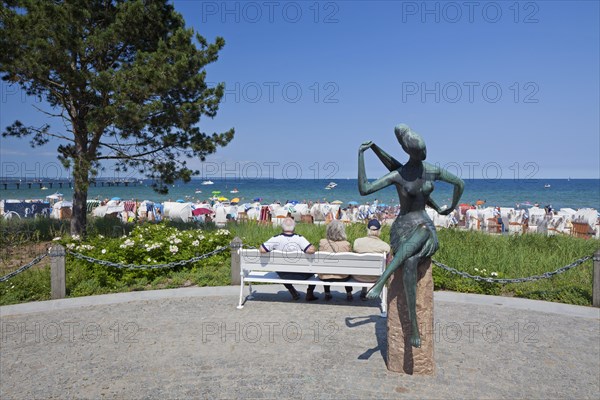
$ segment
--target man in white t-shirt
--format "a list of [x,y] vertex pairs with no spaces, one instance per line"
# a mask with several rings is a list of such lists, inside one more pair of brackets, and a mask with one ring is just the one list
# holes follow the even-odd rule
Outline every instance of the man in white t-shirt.
[[[283,231],[281,234],[273,236],[259,247],[260,253],[266,253],[274,250],[278,250],[288,252],[303,252],[309,254],[315,253],[316,249],[308,240],[301,235],[294,233],[295,227],[295,222],[292,218],[288,217],[282,221],[281,226]],[[286,279],[305,280],[310,278],[315,275],[311,273],[276,272],[281,278]],[[306,301],[311,301],[319,299],[314,294],[315,285],[308,285],[306,297]],[[292,284],[284,284],[291,294],[294,300],[298,300],[300,296]]]
[[[357,238],[354,242],[353,247],[353,251],[357,253],[384,253],[390,254],[390,245],[380,238],[381,226],[378,220],[374,219],[368,222],[367,227],[367,237]],[[372,276],[354,275],[353,278],[361,282],[376,282],[378,278],[377,276]],[[367,288],[363,287],[361,293],[360,298],[366,301]]]

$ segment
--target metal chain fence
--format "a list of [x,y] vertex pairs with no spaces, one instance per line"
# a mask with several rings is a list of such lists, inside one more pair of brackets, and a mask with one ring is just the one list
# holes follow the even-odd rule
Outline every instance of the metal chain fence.
[[208,253],[186,260],[182,260],[174,262],[161,264],[122,264],[93,258],[73,251],[67,250],[67,253],[79,259],[105,266],[126,269],[136,269],[140,270],[173,268],[196,262],[227,250],[230,246],[226,246],[220,247]]
[[[503,284],[510,283],[515,283],[530,282],[551,277],[565,272],[591,259],[594,256],[585,256],[567,265],[550,272],[546,272],[540,275],[520,278],[498,278],[484,277],[467,273],[448,266],[435,260],[431,260],[433,264],[442,269],[454,274],[477,281],[482,281],[490,283],[499,283]],[[136,269],[140,270],[153,269],[162,269],[178,267],[197,262],[229,249],[231,245],[220,247],[208,253],[186,260],[160,264],[122,264],[98,259],[68,250],[66,252],[76,258],[101,265],[106,266],[125,269]],[[4,282],[25,271],[38,263],[49,254],[45,253],[38,256],[29,263],[6,275],[0,278],[0,282]],[[252,248],[257,248],[243,244],[239,247]]]
[[37,264],[48,255],[47,253],[39,255],[30,262],[28,264],[24,265],[16,270],[0,278],[0,282],[4,282],[21,273],[27,270]]
[[577,260],[572,263],[557,269],[551,272],[546,272],[540,275],[536,275],[528,277],[518,278],[493,278],[474,275],[455,269],[435,260],[431,260],[435,265],[447,271],[461,276],[465,278],[469,278],[478,281],[483,281],[491,283],[515,283],[530,282],[551,277],[565,272],[579,265],[592,258],[592,256],[586,256]]

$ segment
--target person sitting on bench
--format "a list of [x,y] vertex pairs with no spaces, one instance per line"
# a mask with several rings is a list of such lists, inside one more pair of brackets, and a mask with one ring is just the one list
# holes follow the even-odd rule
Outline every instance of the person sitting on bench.
[[[286,252],[303,252],[309,254],[315,253],[316,249],[308,240],[301,235],[295,233],[295,221],[289,217],[285,217],[281,223],[282,233],[274,236],[261,245],[258,250],[262,253],[266,253],[275,250],[280,250]],[[310,273],[280,272],[276,272],[281,278],[286,279],[307,280],[315,275]],[[315,285],[308,285],[306,296],[306,301],[311,301],[319,299],[314,294]],[[294,300],[297,300],[301,297],[292,284],[284,284],[291,294]]]
[[[384,241],[380,238],[381,230],[381,225],[379,221],[374,218],[367,223],[367,236],[365,237],[357,238],[354,242],[353,248],[355,253],[387,253],[389,254],[391,249],[389,244]],[[368,276],[354,275],[353,278],[360,282],[376,282],[379,277],[373,276]],[[367,288],[363,287],[360,296],[361,300],[367,301]]]

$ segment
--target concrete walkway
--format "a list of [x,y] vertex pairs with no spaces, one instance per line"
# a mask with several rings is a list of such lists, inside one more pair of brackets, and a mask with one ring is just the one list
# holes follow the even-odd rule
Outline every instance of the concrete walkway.
[[0,307],[1,348],[0,355],[0,399],[60,398],[273,398],[341,399],[396,398],[583,399],[600,397],[600,309],[517,299],[441,292],[435,292],[435,330],[426,334],[435,334],[436,375],[430,377],[402,375],[388,372],[385,365],[386,327],[375,301],[346,303],[344,294],[334,292],[334,301],[293,302],[281,286],[255,286],[259,291],[241,311],[236,309],[238,291],[237,287],[193,288],[87,297]]

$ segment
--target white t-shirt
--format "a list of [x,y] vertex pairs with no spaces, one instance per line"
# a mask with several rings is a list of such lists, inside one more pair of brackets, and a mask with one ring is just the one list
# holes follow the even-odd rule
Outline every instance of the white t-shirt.
[[308,240],[301,235],[293,233],[282,233],[274,236],[261,245],[268,252],[275,250],[279,250],[288,252],[305,252],[311,244]]

